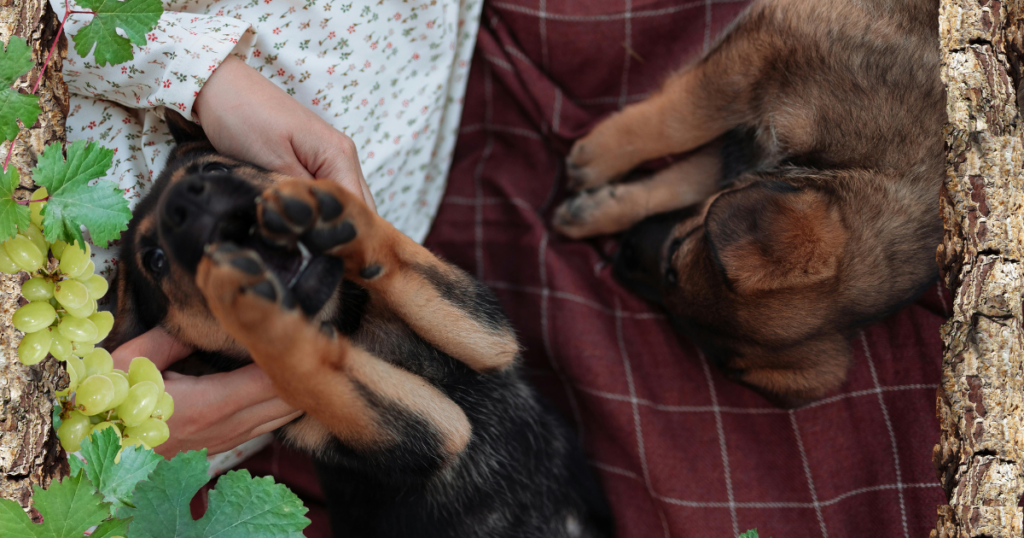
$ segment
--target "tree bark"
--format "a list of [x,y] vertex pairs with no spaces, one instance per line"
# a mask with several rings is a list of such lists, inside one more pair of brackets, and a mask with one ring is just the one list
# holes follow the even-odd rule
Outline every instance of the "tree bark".
[[[16,350],[23,335],[10,324],[20,296],[20,278],[0,273],[0,497],[17,501],[28,509],[33,485],[47,487],[53,479],[68,475],[67,459],[52,428],[51,412],[54,389],[67,383],[63,368],[52,357],[32,367],[23,366],[18,360]],[[67,48],[67,40],[61,37],[38,90],[42,112],[36,124],[22,129],[14,144],[11,162],[18,170],[22,187],[33,187],[30,171],[45,146],[53,142],[65,143],[65,121],[68,111],[68,91],[62,77],[62,64]],[[12,36],[24,37],[32,49],[36,65],[30,73],[17,81],[13,87],[23,93],[30,93],[58,31],[60,22],[47,0],[0,0],[0,40],[5,46]],[[11,143],[0,144],[0,162],[5,159]],[[17,197],[27,200],[28,190],[18,189]]]
[[1021,79],[1022,7],[1021,0],[940,0],[940,37],[943,79],[947,89],[947,175],[941,195],[945,235],[936,255],[946,284],[955,297],[952,316],[943,327],[944,353],[942,380],[938,391],[937,412],[943,432],[932,456],[941,483],[947,494],[948,504],[940,506],[933,538],[1020,538],[1024,532],[1024,519],[1018,505],[1024,486],[1024,346],[1021,305],[1024,273],[1021,263],[1024,244],[1024,147],[1018,97]]

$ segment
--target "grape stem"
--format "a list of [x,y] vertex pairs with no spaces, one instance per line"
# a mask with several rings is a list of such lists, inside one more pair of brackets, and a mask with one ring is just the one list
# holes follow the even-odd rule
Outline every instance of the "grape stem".
[[31,203],[42,202],[48,201],[50,199],[50,195],[45,197],[37,200],[13,200],[18,204],[23,205],[27,205]]

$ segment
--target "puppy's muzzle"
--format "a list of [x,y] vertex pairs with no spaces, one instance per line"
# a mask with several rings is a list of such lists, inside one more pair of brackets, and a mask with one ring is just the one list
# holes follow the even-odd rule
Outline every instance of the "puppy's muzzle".
[[613,265],[613,273],[617,280],[631,291],[652,302],[662,304],[664,286],[676,283],[666,281],[666,264],[664,259],[667,241],[676,225],[692,216],[696,212],[692,207],[679,210],[652,216],[635,225],[624,235]]

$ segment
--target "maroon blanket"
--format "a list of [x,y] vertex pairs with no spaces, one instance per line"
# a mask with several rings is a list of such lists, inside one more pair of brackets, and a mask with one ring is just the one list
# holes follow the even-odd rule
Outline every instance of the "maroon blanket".
[[[847,383],[833,396],[796,411],[782,411],[717,373],[691,343],[675,335],[659,311],[623,290],[612,278],[604,258],[615,249],[612,241],[572,242],[551,233],[551,211],[565,195],[563,159],[571,144],[606,114],[648,95],[671,69],[700,53],[744,7],[746,2],[625,0],[507,0],[487,3],[474,62],[458,146],[446,197],[427,245],[494,288],[519,332],[530,377],[561,409],[580,434],[614,508],[620,538],[729,537],[756,526],[764,537],[923,537],[933,525],[936,505],[945,501],[931,465],[931,449],[939,437],[934,403],[941,359],[939,329],[949,303],[937,283],[918,302],[853,339],[854,365]],[[257,472],[294,460],[275,448],[250,465]],[[322,514],[314,510],[315,525],[306,536],[319,536],[323,528]],[[300,488],[304,472],[278,473]],[[306,487],[311,504],[318,493]]]

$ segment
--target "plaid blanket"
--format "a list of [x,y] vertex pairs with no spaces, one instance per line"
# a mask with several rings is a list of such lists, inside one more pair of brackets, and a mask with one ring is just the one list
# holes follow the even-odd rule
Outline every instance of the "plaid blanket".
[[[931,463],[931,450],[938,438],[935,398],[941,360],[939,329],[951,302],[937,282],[916,304],[858,334],[852,341],[854,364],[847,383],[831,397],[793,411],[776,409],[752,392],[723,378],[690,342],[674,334],[661,312],[625,291],[612,279],[607,261],[616,244],[610,239],[574,243],[552,233],[549,224],[553,208],[566,196],[563,160],[572,143],[605,115],[649,95],[672,69],[701,53],[746,5],[745,1],[591,0],[502,0],[486,4],[458,144],[446,196],[427,245],[495,289],[526,347],[525,365],[539,389],[558,404],[578,432],[615,511],[620,538],[693,537],[728,538],[753,527],[774,538],[925,537],[935,521],[935,505],[945,502]],[[275,472],[307,498],[314,521],[306,536],[322,536],[326,528],[310,466],[282,447],[274,446],[246,466],[258,473]]]

